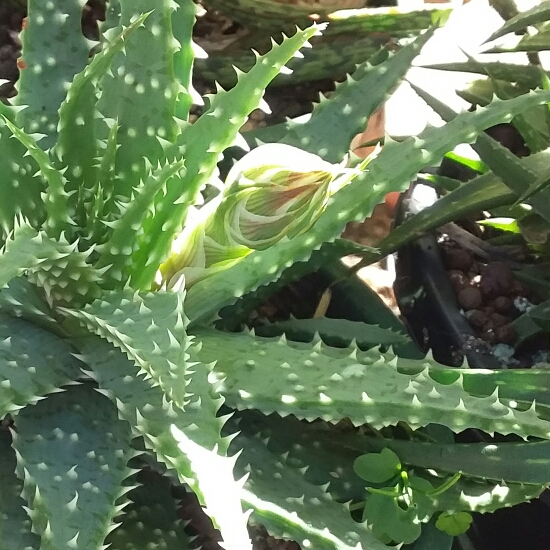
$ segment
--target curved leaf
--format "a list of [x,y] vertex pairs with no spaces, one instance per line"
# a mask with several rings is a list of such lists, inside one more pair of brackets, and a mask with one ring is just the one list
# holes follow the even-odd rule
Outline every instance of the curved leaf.
[[139,252],[134,255],[134,265],[131,284],[134,288],[149,288],[155,276],[157,268],[168,255],[173,239],[181,229],[186,218],[189,206],[195,203],[199,190],[215,171],[219,156],[226,148],[233,144],[249,113],[261,106],[264,89],[288,61],[312,37],[324,27],[315,25],[303,31],[299,29],[292,37],[284,39],[280,45],[275,44],[270,52],[258,58],[254,67],[246,74],[240,73],[237,84],[229,91],[218,93],[210,98],[210,106],[194,124],[185,126],[178,138],[173,150],[168,155],[173,154],[177,159],[181,154],[181,149],[185,149],[186,173],[182,178],[176,178],[168,182],[165,196],[161,199],[163,204],[173,205],[171,208],[160,208],[156,210],[154,218],[147,220],[143,227],[144,237],[141,241]]
[[332,346],[348,346],[353,340],[361,349],[382,345],[389,345],[404,344],[411,341],[406,334],[397,332],[374,325],[343,319],[335,319],[322,317],[310,319],[294,319],[261,325],[255,329],[256,334],[272,337],[286,334],[289,339],[293,340],[310,342],[318,335],[323,341]]
[[[288,342],[283,338],[273,340],[257,338],[243,334],[228,334],[203,330],[195,335],[202,345],[197,356],[203,362],[216,362],[214,369],[220,378],[220,390],[228,405],[241,409],[257,408],[266,414],[276,411],[285,416],[291,414],[307,420],[321,418],[328,421],[337,421],[347,416],[354,425],[369,424],[376,429],[404,422],[414,429],[436,422],[458,432],[470,427],[483,430],[488,433],[517,434],[523,437],[532,436],[550,439],[550,408],[538,402],[538,391],[528,391],[529,398],[520,403],[513,403],[516,397],[512,388],[510,399],[502,399],[498,389],[485,397],[466,391],[461,372],[449,367],[439,367],[442,372],[450,371],[452,378],[448,383],[437,382],[431,375],[430,368],[432,361],[397,358],[392,354],[383,354],[376,350],[361,352],[354,346],[346,349],[330,348],[319,343],[314,345]],[[416,373],[401,372],[400,365],[417,366]],[[485,372],[471,369],[472,382],[484,376]],[[500,374],[506,379],[507,371]]]
[[134,364],[105,341],[89,338],[81,343],[83,360],[91,366],[91,373],[105,393],[118,407],[120,417],[130,423],[135,436],[143,437],[145,444],[168,469],[176,472],[180,481],[187,483],[197,495],[209,514],[220,528],[227,550],[245,550],[251,546],[246,528],[246,519],[240,510],[241,483],[234,480],[233,473],[234,460],[223,456],[230,442],[219,435],[224,420],[216,416],[222,400],[209,381],[210,370],[204,365],[196,364],[196,371],[190,377],[188,388],[189,393],[185,411],[171,403],[158,385],[154,385],[142,375],[136,376]]
[[72,382],[81,376],[80,363],[73,355],[74,349],[65,341],[51,333],[23,319],[17,319],[5,314],[0,314],[0,419],[10,412],[14,412],[28,405],[33,404],[46,395],[58,391],[61,386]]
[[17,475],[23,482],[23,496],[26,500],[34,531],[42,537],[41,549],[70,550],[76,547],[91,549],[102,549],[104,540],[121,508],[117,500],[126,492],[121,483],[133,472],[127,465],[134,452],[130,446],[131,435],[128,424],[118,419],[116,407],[89,384],[69,387],[65,392],[55,394],[33,406],[24,408],[15,419],[17,429],[13,436],[13,445],[17,454]]
[[[388,192],[404,190],[422,168],[435,163],[458,144],[474,141],[479,132],[490,126],[510,119],[516,114],[528,108],[550,100],[550,92],[543,91],[529,94],[510,100],[496,100],[486,109],[460,114],[442,128],[427,128],[418,137],[410,138],[403,142],[386,144],[379,155],[369,163],[367,170],[334,194],[324,212],[309,231],[287,242],[281,243],[265,251],[255,251],[235,265],[222,273],[214,275],[196,284],[189,290],[186,300],[186,312],[192,324],[202,318],[211,316],[223,306],[233,302],[239,297],[277,278],[285,268],[295,262],[307,260],[315,249],[339,236],[348,222],[363,219],[371,214],[375,205],[381,203]],[[365,194],[365,185],[370,191]]]
[[544,1],[530,9],[518,14],[514,17],[510,19],[498,30],[489,37],[485,42],[489,42],[505,35],[509,33],[518,31],[535,24],[547,21],[550,19],[550,2]]
[[185,331],[187,323],[182,307],[183,295],[170,292],[161,292],[142,294],[127,291],[106,293],[99,299],[80,310],[60,308],[66,315],[77,320],[90,331],[106,339],[120,349],[145,373],[153,378],[176,404],[183,408],[186,394],[186,372],[189,340]]
[[177,502],[171,495],[171,485],[168,479],[161,477],[151,471],[146,475],[137,476],[142,483],[128,493],[129,503],[124,512],[118,519],[122,522],[107,538],[106,543],[111,550],[149,550],[153,548],[173,548],[179,550],[192,550],[196,547],[192,542],[192,537],[186,534],[183,523],[178,513]]
[[26,503],[21,496],[23,485],[15,474],[16,462],[15,452],[11,445],[11,437],[7,429],[0,429],[0,546],[5,550],[38,550],[40,546],[40,538],[31,531],[31,522],[24,507]]

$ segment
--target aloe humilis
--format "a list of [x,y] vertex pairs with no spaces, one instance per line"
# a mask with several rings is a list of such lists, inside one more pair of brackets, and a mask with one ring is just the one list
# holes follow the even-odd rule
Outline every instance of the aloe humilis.
[[[319,246],[336,240],[346,222],[367,216],[387,192],[402,189],[419,169],[436,160],[457,143],[473,140],[477,132],[550,97],[547,91],[493,104],[485,111],[460,115],[443,128],[427,130],[416,139],[388,145],[364,170],[350,171],[338,164],[367,116],[400,79],[432,31],[394,55],[380,55],[339,86],[332,98],[319,104],[306,124],[290,123],[274,129],[278,141],[312,155],[298,177],[311,204],[274,199],[283,212],[266,210],[263,195],[277,197],[277,183],[289,184],[290,173],[271,168],[280,158],[240,171],[238,164],[210,213],[208,203],[195,218],[187,214],[199,203],[199,192],[213,176],[220,155],[239,138],[239,129],[251,111],[261,105],[263,89],[322,26],[300,30],[273,47],[232,89],[211,96],[204,114],[191,126],[187,120],[192,100],[193,47],[191,37],[197,7],[191,0],[110,0],[99,53],[88,59],[90,46],[79,30],[83,0],[29,1],[17,98],[13,106],[0,105],[0,183],[4,199],[0,205],[3,249],[0,259],[0,414],[11,428],[0,430],[0,546],[7,549],[132,548],[193,548],[195,544],[179,520],[170,485],[184,484],[194,492],[219,531],[227,550],[251,548],[246,520],[263,523],[273,534],[318,549],[385,548],[367,521],[355,522],[344,502],[365,497],[364,483],[353,472],[353,458],[370,450],[339,442],[334,432],[292,420],[296,418],[336,422],[344,417],[379,428],[402,421],[414,429],[438,422],[457,432],[469,426],[488,431],[549,438],[549,371],[522,375],[447,369],[432,362],[398,359],[391,352],[333,349],[319,342],[297,344],[216,330],[212,321],[223,307],[277,279],[288,265],[306,261]],[[490,510],[507,505],[534,497],[549,481],[532,466],[505,484],[474,449],[464,463],[464,476],[443,499],[432,499],[419,524],[441,511]],[[206,274],[191,286],[154,290],[160,266],[169,261],[173,241],[190,229],[220,244],[225,262],[237,247],[245,247],[241,260]],[[256,234],[248,221],[281,215],[285,226],[266,225]],[[177,241],[176,255],[196,247],[192,238]],[[414,466],[413,440],[401,459]],[[142,474],[152,469],[164,474],[158,484]],[[417,465],[428,477],[436,475],[427,465]],[[362,104],[366,88],[374,99]],[[487,498],[476,498],[481,486]]]

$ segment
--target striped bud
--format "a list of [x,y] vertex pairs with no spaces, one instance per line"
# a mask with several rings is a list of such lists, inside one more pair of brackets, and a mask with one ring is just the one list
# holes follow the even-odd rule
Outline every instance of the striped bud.
[[214,272],[228,267],[254,250],[264,250],[284,239],[291,239],[308,230],[315,223],[325,207],[335,182],[341,184],[342,177],[348,180],[355,172],[331,164],[312,154],[285,144],[267,144],[254,149],[235,164],[228,174],[224,191],[218,199],[213,201],[200,211],[200,221],[182,233],[175,243],[172,256],[161,267],[162,280],[169,288],[181,283],[181,276],[185,276],[186,287]]

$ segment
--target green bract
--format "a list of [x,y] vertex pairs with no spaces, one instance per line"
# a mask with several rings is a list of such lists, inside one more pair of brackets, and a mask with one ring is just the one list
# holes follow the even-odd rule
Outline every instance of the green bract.
[[[182,483],[193,490],[221,533],[226,550],[251,548],[246,519],[264,524],[271,533],[317,550],[384,549],[376,534],[389,532],[383,525],[354,521],[345,502],[365,499],[365,485],[352,469],[357,456],[382,450],[362,437],[346,441],[324,422],[304,423],[296,419],[337,422],[343,418],[378,429],[401,422],[416,430],[437,422],[456,432],[469,428],[550,439],[550,372],[502,373],[447,369],[429,360],[404,359],[378,349],[332,348],[316,341],[299,344],[218,330],[210,320],[243,295],[246,308],[295,263],[304,271],[344,253],[338,238],[347,222],[367,217],[388,192],[402,190],[422,167],[436,162],[459,142],[472,142],[483,129],[550,100],[550,92],[540,91],[506,101],[495,100],[487,109],[459,115],[442,128],[430,128],[414,139],[388,145],[367,165],[349,171],[342,164],[353,136],[405,73],[433,29],[393,55],[383,50],[336,88],[332,97],[316,106],[308,122],[290,121],[246,140],[254,147],[260,140],[287,144],[262,146],[234,166],[219,197],[199,209],[201,189],[213,179],[220,156],[240,139],[239,130],[251,111],[261,106],[265,87],[323,25],[300,30],[276,44],[230,89],[208,97],[205,112],[193,125],[188,120],[192,99],[193,47],[191,37],[197,6],[190,0],[110,0],[97,54],[89,58],[90,45],[80,33],[81,0],[29,1],[18,92],[14,106],[0,105],[0,240],[0,415],[13,430],[0,429],[0,547],[5,550],[131,548],[193,548],[193,542],[181,523],[169,486]],[[476,448],[461,450],[468,458],[461,480],[435,498],[424,498],[420,523],[439,512],[488,511],[535,497],[550,480],[545,442],[499,449],[513,465],[535,455],[532,466],[494,475],[493,463]],[[406,441],[400,450],[381,442],[437,489],[447,474],[440,475],[417,456],[436,461],[443,453],[417,452],[419,441]],[[400,342],[404,335],[380,329],[364,335],[353,325],[362,344],[378,333],[384,342]],[[171,279],[196,266],[204,271],[188,290]],[[160,267],[166,288],[154,291]],[[339,337],[350,324],[334,323]],[[421,530],[402,528],[409,540]]]

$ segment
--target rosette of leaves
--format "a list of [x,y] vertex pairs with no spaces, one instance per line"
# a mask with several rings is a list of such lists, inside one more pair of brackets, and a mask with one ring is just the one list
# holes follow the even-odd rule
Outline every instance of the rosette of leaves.
[[[239,130],[249,113],[261,105],[263,89],[322,26],[299,30],[273,47],[247,74],[239,74],[237,86],[209,97],[206,111],[193,125],[187,121],[192,100],[193,49],[191,37],[196,7],[190,0],[110,0],[99,49],[84,39],[80,26],[82,0],[30,1],[22,43],[21,76],[14,106],[0,105],[0,174],[1,200],[0,313],[0,445],[0,546],[7,549],[131,548],[164,547],[192,548],[194,544],[181,523],[166,481],[190,487],[218,529],[227,550],[250,549],[246,520],[264,523],[272,534],[320,549],[384,548],[368,521],[355,522],[346,504],[364,484],[326,483],[353,475],[353,459],[364,452],[323,434],[307,423],[283,424],[264,438],[266,427],[253,420],[275,411],[284,417],[337,422],[343,418],[378,429],[403,422],[413,431],[435,422],[457,432],[468,427],[524,437],[550,438],[548,372],[498,373],[446,369],[430,360],[409,361],[372,347],[362,353],[353,342],[346,348],[332,348],[317,341],[299,344],[216,330],[211,320],[241,296],[254,296],[295,263],[304,271],[348,251],[337,238],[347,222],[367,217],[388,192],[402,190],[418,170],[491,125],[550,99],[545,91],[507,101],[496,101],[484,112],[463,114],[442,128],[429,128],[418,138],[385,146],[381,153],[337,191],[298,228],[280,228],[259,248],[252,247],[238,262],[185,288],[155,291],[155,279],[176,238],[186,230],[189,210],[200,203],[199,192],[213,178],[220,155],[238,140]],[[307,123],[291,122],[271,130],[272,139],[315,155],[315,163],[303,167],[298,180],[311,178],[321,190],[325,180],[314,177],[319,160],[329,163],[331,175],[337,173],[354,135],[402,76],[432,31],[394,55],[382,54],[356,70],[329,101],[320,102]],[[485,511],[531,498],[547,484],[544,459],[496,479],[487,474],[488,461],[469,461],[480,449],[468,449],[462,459],[483,488]],[[464,486],[444,504],[433,501],[433,509],[453,510],[466,490]],[[235,212],[234,196],[228,190],[217,209]],[[501,479],[517,484],[502,501]],[[415,461],[413,446],[405,445],[402,462]],[[545,450],[529,444],[522,457]],[[326,322],[327,332],[350,325]],[[474,497],[468,507],[482,508]],[[231,420],[225,413],[240,410]],[[302,432],[310,443],[299,443]],[[164,475],[146,476],[151,469]]]

